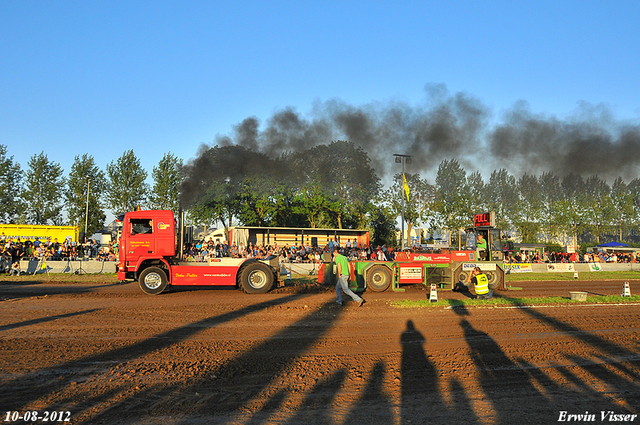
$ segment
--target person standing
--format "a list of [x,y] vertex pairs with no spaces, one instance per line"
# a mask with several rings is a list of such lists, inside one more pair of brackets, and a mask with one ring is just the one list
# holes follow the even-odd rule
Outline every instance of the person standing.
[[342,292],[350,296],[353,300],[357,302],[358,306],[362,306],[366,301],[350,290],[348,283],[349,273],[349,267],[347,258],[339,253],[339,248],[334,246],[332,253],[333,253],[333,259],[336,264],[338,278],[336,286],[336,303],[342,306]]
[[476,254],[479,260],[486,260],[487,241],[484,239],[482,234],[478,233],[476,243]]
[[467,283],[473,283],[477,299],[491,299],[493,295],[493,291],[489,288],[489,284],[488,277],[483,273],[479,267],[475,267],[467,279]]

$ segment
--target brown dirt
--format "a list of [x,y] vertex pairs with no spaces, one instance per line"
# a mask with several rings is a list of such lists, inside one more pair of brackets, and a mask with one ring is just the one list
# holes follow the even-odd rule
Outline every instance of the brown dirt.
[[[282,288],[265,295],[247,295],[232,289],[181,289],[157,296],[144,295],[135,283],[115,284],[106,282],[64,283],[25,281],[0,282],[0,396],[3,421],[7,411],[70,411],[72,424],[204,424],[208,423],[359,424],[556,423],[562,414],[595,414],[595,422],[601,422],[601,412],[640,413],[640,305],[549,305],[527,308],[489,306],[460,308],[401,308],[391,305],[392,300],[426,298],[424,287],[408,287],[406,292],[364,293],[367,302],[362,308],[350,302],[338,307],[332,289],[313,285]],[[570,290],[584,290],[596,294],[620,295],[623,283],[617,282],[541,282],[513,283],[524,290],[496,292],[496,297],[567,296]],[[439,298],[463,298],[465,294],[440,291]]]

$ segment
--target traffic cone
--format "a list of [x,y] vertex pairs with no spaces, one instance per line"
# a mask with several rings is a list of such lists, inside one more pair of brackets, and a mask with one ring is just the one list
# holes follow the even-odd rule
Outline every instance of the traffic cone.
[[630,288],[629,282],[624,282],[622,297],[631,297]]
[[437,296],[437,291],[436,286],[435,284],[431,284],[430,295],[430,299],[429,297],[430,302],[436,302],[438,301]]
[[578,279],[578,273],[576,270],[574,273],[574,279]]

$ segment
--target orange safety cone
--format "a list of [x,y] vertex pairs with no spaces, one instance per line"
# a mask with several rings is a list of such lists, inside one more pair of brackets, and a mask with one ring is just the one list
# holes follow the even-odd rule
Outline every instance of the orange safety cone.
[[629,282],[624,282],[622,297],[630,297],[631,295],[630,289]]

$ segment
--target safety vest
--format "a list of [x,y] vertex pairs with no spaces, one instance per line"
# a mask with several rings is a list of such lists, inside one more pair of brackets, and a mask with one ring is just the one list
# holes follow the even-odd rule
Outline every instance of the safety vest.
[[476,280],[475,285],[475,290],[476,294],[480,295],[487,294],[489,291],[489,282],[487,276],[483,273],[482,273],[475,276]]

